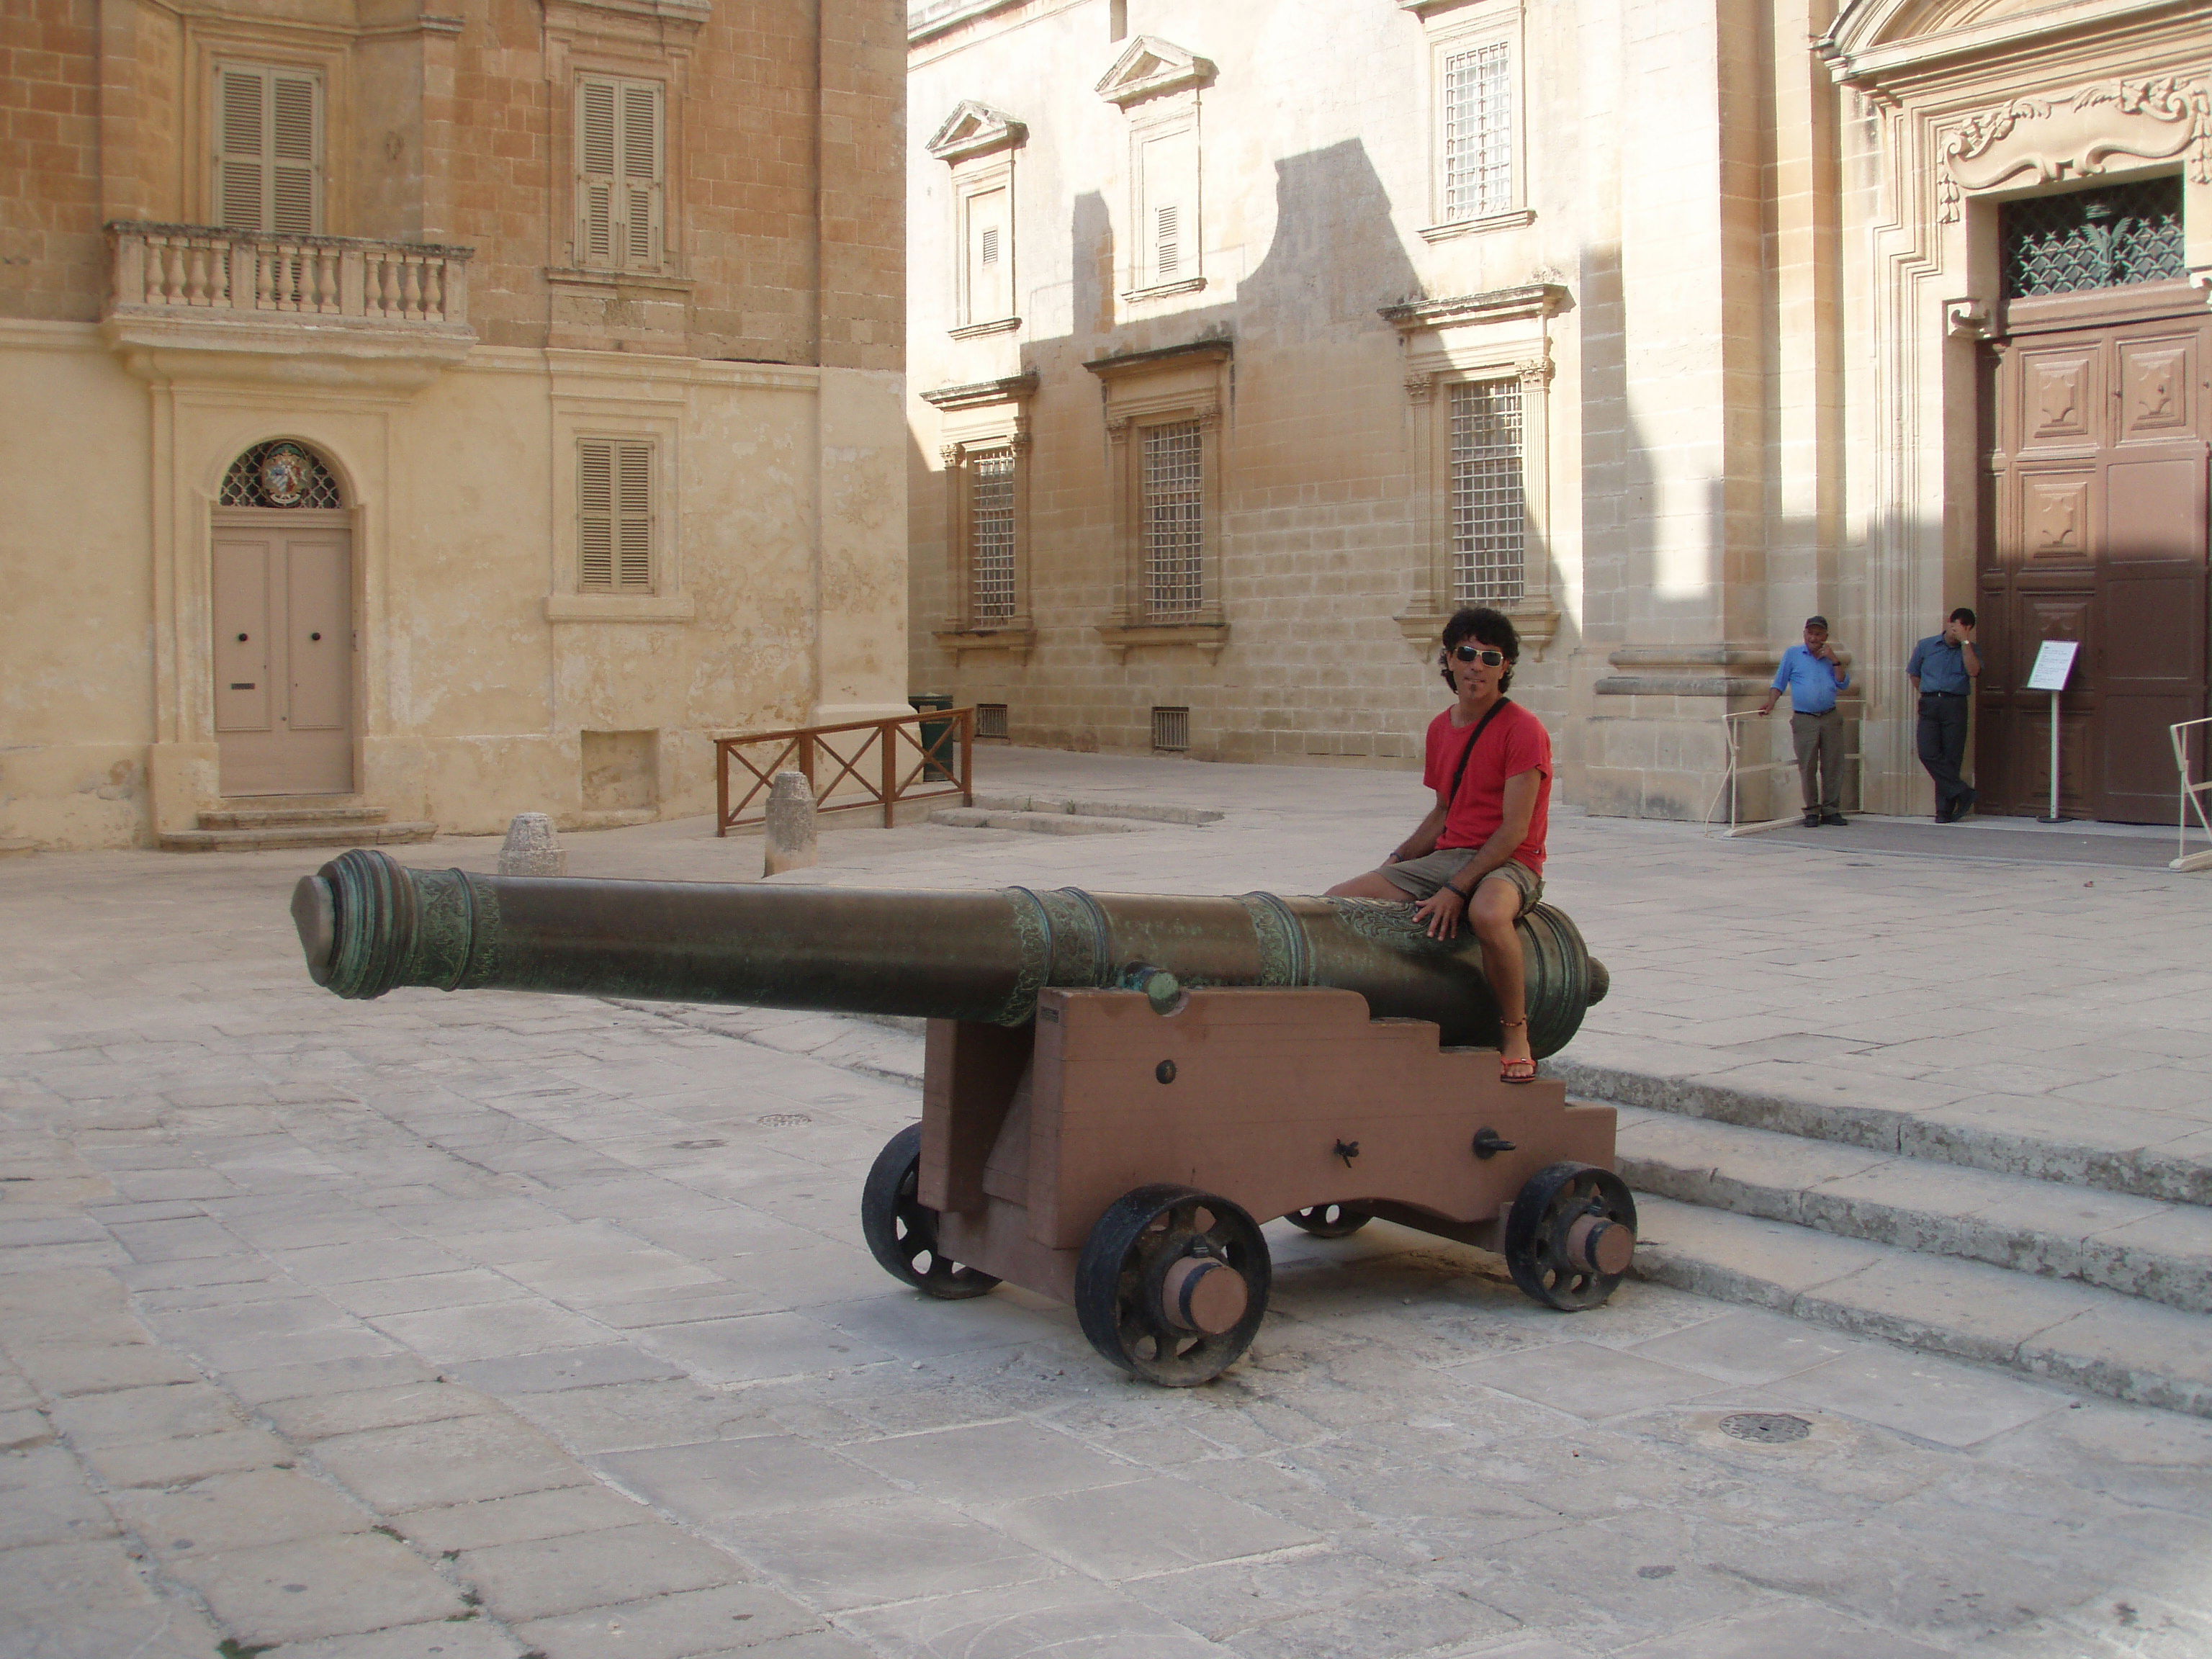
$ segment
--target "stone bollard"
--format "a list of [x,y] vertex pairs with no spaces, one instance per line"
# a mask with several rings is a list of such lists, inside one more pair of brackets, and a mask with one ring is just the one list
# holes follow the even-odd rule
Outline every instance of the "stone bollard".
[[558,846],[554,824],[549,816],[537,811],[518,814],[512,821],[500,855],[499,873],[502,876],[560,876],[567,874],[567,853]]
[[804,773],[784,769],[774,777],[765,811],[765,849],[764,875],[772,876],[782,871],[814,866],[817,861],[816,800]]

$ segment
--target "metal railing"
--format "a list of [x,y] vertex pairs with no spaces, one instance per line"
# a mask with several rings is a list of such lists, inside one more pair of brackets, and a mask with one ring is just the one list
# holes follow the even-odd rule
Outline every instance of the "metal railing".
[[289,236],[216,228],[118,222],[107,227],[112,242],[112,307],[124,312],[193,310],[220,313],[334,317],[394,324],[466,324],[466,264],[472,250],[434,245],[325,236]]
[[[716,739],[717,836],[763,821],[766,794],[777,771],[796,769],[806,777],[822,813],[881,806],[885,828],[893,827],[896,806],[905,802],[958,796],[963,805],[973,804],[974,707],[965,707],[877,720],[740,735]],[[742,797],[732,801],[733,764],[753,780]],[[746,816],[756,799],[763,802],[761,812]]]
[[2204,728],[2207,739],[2212,739],[2212,716],[2171,724],[2169,732],[2178,772],[2179,795],[2177,805],[2177,854],[2167,867],[2181,872],[2212,869],[2212,846],[2192,854],[2186,846],[2188,820],[2192,811],[2208,842],[2212,842],[2212,819],[2208,819],[2205,799],[2212,791],[2212,778],[2203,781],[2192,781],[2189,754],[2190,733],[2192,729]]
[[[1787,722],[1753,710],[1742,710],[1723,716],[1723,734],[1727,754],[1726,770],[1703,821],[1705,828],[1711,830],[1723,798],[1729,805],[1729,821],[1722,835],[1732,837],[1795,826],[1802,821],[1802,810],[1792,811],[1787,816],[1746,823],[1741,821],[1741,780],[1747,776],[1779,771],[1795,775],[1799,770],[1796,758],[1747,763],[1742,757],[1743,739],[1737,721],[1765,720],[1786,731]],[[1848,784],[1856,786],[1861,780],[1862,753],[1854,746],[1841,757]],[[1850,722],[1854,736],[1859,722]],[[1856,797],[1856,787],[1849,792]]]

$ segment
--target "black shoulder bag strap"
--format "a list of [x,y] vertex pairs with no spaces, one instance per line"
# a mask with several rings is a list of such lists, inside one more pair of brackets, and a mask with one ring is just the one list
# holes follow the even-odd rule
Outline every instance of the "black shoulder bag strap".
[[1510,703],[1510,699],[1501,696],[1478,722],[1458,762],[1450,791],[1446,797],[1447,816],[1456,805],[1462,784],[1474,747],[1478,744],[1488,725]]

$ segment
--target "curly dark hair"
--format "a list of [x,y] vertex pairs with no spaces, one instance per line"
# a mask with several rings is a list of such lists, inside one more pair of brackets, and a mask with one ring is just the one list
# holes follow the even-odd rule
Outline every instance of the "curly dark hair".
[[1500,682],[1500,695],[1510,690],[1521,646],[1516,629],[1504,614],[1488,607],[1465,607],[1454,613],[1443,629],[1439,660],[1444,682],[1456,691],[1457,686],[1450,667],[1449,653],[1453,647],[1471,637],[1479,643],[1501,650],[1508,663]]

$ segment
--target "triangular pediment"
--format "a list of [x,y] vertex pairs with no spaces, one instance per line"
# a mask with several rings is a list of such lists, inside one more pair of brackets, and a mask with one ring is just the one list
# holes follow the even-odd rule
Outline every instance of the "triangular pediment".
[[963,100],[945,120],[925,147],[935,158],[950,162],[1021,144],[1027,137],[1026,125],[975,100]]
[[1099,96],[1124,106],[1139,100],[1176,89],[1203,85],[1212,79],[1217,69],[1211,61],[1154,36],[1140,35],[1132,40],[1097,87]]

